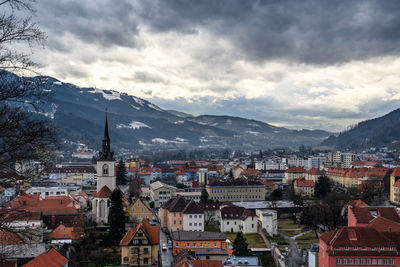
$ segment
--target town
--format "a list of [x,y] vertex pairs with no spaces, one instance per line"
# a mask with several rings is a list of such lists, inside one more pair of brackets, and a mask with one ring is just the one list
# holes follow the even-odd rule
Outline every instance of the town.
[[[400,235],[400,214],[396,205],[400,205],[400,169],[399,152],[385,147],[356,152],[316,151],[303,146],[296,150],[255,151],[230,153],[226,159],[216,158],[193,160],[169,160],[162,162],[147,162],[139,157],[117,158],[112,151],[111,140],[106,114],[101,150],[94,163],[92,153],[83,145],[71,155],[71,161],[43,166],[38,162],[26,161],[15,168],[34,167],[37,177],[29,181],[16,179],[18,186],[1,189],[0,195],[4,228],[1,232],[1,253],[4,262],[21,266],[44,266],[49,262],[54,262],[55,266],[98,265],[143,266],[311,266],[362,265],[400,265],[397,242]],[[2,177],[7,179],[7,172],[3,172]]]

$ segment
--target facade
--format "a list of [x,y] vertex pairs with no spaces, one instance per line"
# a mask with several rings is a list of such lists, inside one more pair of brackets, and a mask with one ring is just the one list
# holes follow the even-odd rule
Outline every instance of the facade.
[[258,224],[264,229],[272,236],[277,235],[278,233],[278,225],[277,212],[276,210],[260,209],[256,209],[256,215],[258,219]]
[[53,244],[58,243],[69,243],[69,244],[78,239],[83,235],[83,228],[77,227],[66,227],[65,225],[61,224],[58,227],[52,231],[52,239],[51,243]]
[[223,261],[223,267],[238,267],[242,266],[255,267],[260,267],[262,266],[260,261],[259,261],[258,257],[246,257],[240,256],[234,257],[236,256],[230,256]]
[[315,182],[311,180],[307,180],[304,178],[299,178],[294,180],[294,193],[304,198],[310,198],[314,197],[315,187]]
[[266,192],[265,186],[258,180],[241,179],[236,179],[232,180],[221,181],[223,180],[215,181],[205,186],[209,196],[209,198],[214,201],[256,201],[265,200],[265,196]]
[[69,185],[81,186],[90,183],[94,184],[96,180],[96,176],[97,174],[95,168],[92,166],[59,166],[61,167],[49,168],[42,169],[41,176],[47,178],[51,180],[56,180],[58,185],[62,186]]
[[354,188],[358,186],[360,182],[360,179],[367,177],[373,177],[383,181],[383,178],[387,173],[389,169],[387,168],[354,168],[350,169],[338,168],[332,168],[326,171],[326,175],[334,185],[347,188]]
[[136,227],[131,229],[127,232],[123,238],[120,243],[121,249],[121,265],[128,266],[157,266],[158,258],[158,253],[160,240],[159,236],[160,228],[159,226],[154,226],[150,225],[146,219],[143,219],[141,223]]
[[150,184],[150,195],[151,201],[155,202],[154,203],[154,208],[159,208],[166,202],[172,198],[174,193],[177,191],[177,188],[170,186],[159,181]]
[[205,232],[183,231],[176,231],[172,233],[173,247],[173,256],[177,255],[182,250],[186,249],[193,252],[200,251],[222,251],[226,250],[226,237],[224,233],[216,232]]
[[178,196],[175,198],[170,200],[163,205],[160,211],[161,226],[167,228],[170,232],[182,230],[187,231],[204,231],[204,214],[202,209],[197,203],[192,200],[187,200],[182,196]]
[[27,267],[47,266],[60,267],[67,267],[68,265],[68,259],[55,249],[51,248],[50,250],[38,256],[24,265],[22,266]]
[[390,177],[390,200],[393,204],[400,205],[400,167],[398,167],[394,169]]
[[236,206],[222,206],[220,210],[220,232],[241,232],[245,234],[252,233],[257,233],[257,218],[255,212],[250,210],[246,210],[245,208]]
[[129,220],[132,222],[140,222],[144,219],[151,220],[153,216],[152,211],[139,197],[135,202],[130,205],[126,210],[127,215],[129,216]]

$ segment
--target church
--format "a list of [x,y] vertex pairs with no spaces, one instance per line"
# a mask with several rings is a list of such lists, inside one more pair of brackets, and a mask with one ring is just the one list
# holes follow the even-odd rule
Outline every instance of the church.
[[110,140],[108,128],[108,119],[106,114],[105,122],[104,135],[102,142],[102,151],[100,152],[100,156],[97,162],[97,191],[93,193],[92,208],[94,219],[97,223],[108,223],[108,219],[110,204],[110,198],[112,191],[116,188],[116,184],[115,163],[114,154],[111,150],[110,144]]

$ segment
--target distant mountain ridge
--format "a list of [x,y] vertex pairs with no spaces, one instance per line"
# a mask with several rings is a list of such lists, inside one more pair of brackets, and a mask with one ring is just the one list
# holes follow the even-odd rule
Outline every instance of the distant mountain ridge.
[[102,137],[105,113],[106,107],[108,111],[110,131],[113,147],[130,149],[137,148],[203,148],[210,147],[219,148],[264,149],[278,147],[296,147],[300,145],[317,145],[332,133],[320,130],[292,130],[282,127],[278,127],[259,121],[237,117],[225,116],[202,115],[197,117],[183,112],[172,110],[165,110],[150,102],[134,96],[110,90],[104,90],[88,87],[78,87],[69,83],[64,83],[52,77],[46,77],[45,89],[52,92],[53,100],[44,107],[44,111],[40,115],[52,120],[55,126],[59,131],[62,138],[75,142],[82,142],[92,147],[98,148]]
[[343,132],[336,136],[331,136],[322,142],[322,145],[333,146],[339,149],[348,148],[356,149],[359,148],[366,148],[380,146],[388,146],[395,145],[400,142],[400,109],[397,109],[383,116],[358,123],[357,125],[348,130]]

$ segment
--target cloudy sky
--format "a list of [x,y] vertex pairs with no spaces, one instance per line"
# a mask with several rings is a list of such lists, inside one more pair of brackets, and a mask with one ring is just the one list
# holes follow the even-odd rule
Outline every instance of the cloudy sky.
[[383,115],[400,107],[400,1],[313,1],[191,0],[143,0],[93,1],[71,0],[37,0],[35,19],[48,36],[46,49],[35,49],[34,59],[41,64],[40,72],[80,86],[93,86],[125,92],[144,98],[166,109],[175,109],[195,114],[223,114],[251,118],[290,128],[317,128],[338,131],[362,120]]

